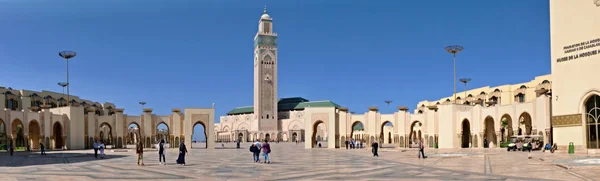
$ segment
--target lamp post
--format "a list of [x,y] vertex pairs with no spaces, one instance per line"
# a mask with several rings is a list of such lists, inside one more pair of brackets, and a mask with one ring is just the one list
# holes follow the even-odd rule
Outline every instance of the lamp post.
[[144,109],[144,106],[147,102],[142,101],[138,103],[142,106],[142,109]]
[[[68,83],[64,82],[58,82],[57,84],[63,88],[63,96],[65,93],[65,87],[68,86]],[[70,100],[67,100],[67,105],[69,101]]]
[[450,53],[453,54],[454,66],[454,102],[456,105],[456,53],[457,53],[461,52],[464,48],[462,46],[458,45],[452,45],[445,47],[445,50]]
[[67,106],[70,106],[70,95],[69,76],[68,65],[69,59],[70,59],[76,56],[76,53],[72,51],[61,51],[60,53],[59,51],[59,56],[65,59],[66,61],[66,78],[67,96]]
[[459,80],[461,82],[465,84],[465,89],[464,87],[465,93],[465,100],[466,102],[467,95],[467,91],[466,93],[467,89],[467,83],[471,81],[471,79],[469,78],[463,78]]

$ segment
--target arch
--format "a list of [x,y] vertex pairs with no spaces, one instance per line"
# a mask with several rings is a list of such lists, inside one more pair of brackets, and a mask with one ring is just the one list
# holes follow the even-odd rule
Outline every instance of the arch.
[[441,102],[436,102],[436,105],[439,105],[440,103]]
[[495,131],[495,127],[494,120],[491,116],[487,116],[484,120],[484,140],[487,141],[488,145],[485,145],[484,143],[484,147],[492,147],[497,145],[497,143]]
[[510,136],[514,135],[513,130],[512,119],[510,115],[509,114],[505,114],[503,115],[502,115],[500,124],[501,132],[503,136],[501,141],[504,141],[509,140]]
[[418,143],[419,140],[422,140],[421,128],[422,124],[420,121],[414,121],[411,123],[410,130],[410,135],[408,145],[409,143],[409,147],[413,147],[417,146],[416,143]]
[[528,87],[524,85],[522,85],[518,88],[521,89],[526,89]]
[[314,122],[312,126],[314,126],[311,128],[313,128],[311,140],[312,141],[311,146],[312,144],[312,148],[315,148],[317,145],[315,141],[320,141],[317,138],[317,131],[316,131],[318,128],[320,124],[322,124],[326,126],[324,122],[325,121],[319,120],[318,120]]
[[446,99],[445,102],[451,102],[451,100],[450,99]]
[[41,142],[42,141],[41,130],[40,124],[36,120],[32,120],[31,122],[30,120],[28,127],[29,131],[28,135],[29,139],[29,144],[32,150],[33,149],[39,149],[39,145]]
[[521,135],[531,135],[532,133],[532,119],[529,113],[525,112],[523,112],[519,117],[519,130],[522,131],[518,134]]
[[487,94],[483,91],[479,94],[481,95],[485,95]]
[[496,89],[492,92],[501,92],[501,90],[497,89]]
[[[393,128],[393,123],[390,121],[387,120],[382,123],[380,128],[379,143],[380,147],[384,146],[382,145],[385,144],[393,144],[392,136]],[[386,127],[390,127],[389,131],[385,129]]]
[[549,84],[551,82],[547,80],[543,80],[542,83],[543,84]]
[[419,111],[416,113],[421,114],[424,112],[422,110],[417,110]]
[[172,147],[174,146],[178,148],[180,144],[180,138],[177,136],[176,136],[174,141],[174,145]]
[[1,118],[0,120],[0,150],[6,150],[6,149],[8,145],[8,138],[6,130],[6,126],[3,120]]
[[54,138],[53,142],[54,144],[53,148],[56,149],[62,149],[64,146],[64,141],[62,136],[63,134],[63,128],[60,122],[56,121],[53,125],[53,133],[52,135]]
[[[164,122],[160,122],[156,125],[155,130],[155,140],[152,140],[156,143],[157,143],[161,140],[165,140],[167,144],[171,144],[172,142],[171,138],[172,132],[172,131],[169,126],[169,125]],[[177,145],[179,144],[174,144]]]
[[226,125],[220,130],[224,132],[229,132],[230,130],[229,126]]
[[243,133],[239,133],[237,137],[237,140],[235,141],[241,142],[245,141],[244,136],[244,134]]
[[99,139],[100,141],[105,143],[105,145],[112,145],[113,137],[112,127],[109,123],[105,122],[104,122],[99,125],[99,128],[100,132]]
[[302,126],[303,124],[298,120],[294,120],[290,122],[287,127],[288,127],[288,130],[296,130]]
[[471,127],[470,123],[468,119],[464,119],[462,122],[461,141],[461,147],[463,148],[467,148],[471,147]]
[[350,139],[352,139],[359,140],[363,138],[361,137],[363,136],[359,135],[365,131],[364,124],[360,121],[355,121],[355,122],[351,124],[350,131]]
[[15,148],[20,147],[25,147],[26,145],[26,140],[24,135],[25,129],[25,128],[21,120],[19,119],[16,119],[11,122],[12,127],[12,135],[16,136],[15,137],[15,144],[14,146]]
[[271,136],[268,132],[266,135],[265,133],[265,136],[264,140],[267,141],[271,141]]
[[248,130],[249,126],[248,124],[244,122],[244,123],[239,124],[236,130]]
[[585,138],[586,144],[588,149],[600,149],[600,140],[598,136],[600,135],[599,130],[600,132],[600,96],[595,94],[589,96],[586,100],[584,104],[585,112],[585,121],[584,125],[586,140]]
[[[195,144],[199,144],[197,142],[197,138],[203,139],[201,138],[203,137],[198,137],[196,131],[196,126],[202,126],[202,129],[199,131],[204,131],[200,134],[203,134],[204,138],[205,139],[200,141],[200,142],[205,144],[203,146],[201,145],[197,146],[200,148],[205,147],[203,148],[208,148],[208,137],[207,130],[206,132],[207,127],[203,122],[199,121],[198,121],[194,123],[192,127],[192,139],[196,139],[196,143]],[[193,141],[191,147],[191,148],[195,148],[195,146]]]
[[473,95],[472,94],[468,94],[467,98],[468,97],[473,97]]
[[127,127],[127,133],[124,140],[124,144],[129,145],[135,145],[139,142],[141,137],[140,138],[141,132],[141,128],[139,124],[135,122],[131,122]]

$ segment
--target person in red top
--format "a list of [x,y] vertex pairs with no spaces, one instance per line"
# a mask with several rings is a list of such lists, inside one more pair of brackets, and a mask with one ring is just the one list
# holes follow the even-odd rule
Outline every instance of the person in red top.
[[267,140],[266,139],[263,145],[262,143],[262,149],[264,157],[264,163],[270,164],[269,153],[270,155],[271,150],[270,146]]

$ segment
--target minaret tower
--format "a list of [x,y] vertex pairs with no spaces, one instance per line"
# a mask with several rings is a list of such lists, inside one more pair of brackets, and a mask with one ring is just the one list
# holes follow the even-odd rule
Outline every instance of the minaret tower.
[[277,34],[273,32],[273,26],[271,17],[267,14],[267,10],[265,6],[264,12],[259,21],[258,31],[254,39],[254,112],[258,125],[258,131],[278,131],[277,86]]

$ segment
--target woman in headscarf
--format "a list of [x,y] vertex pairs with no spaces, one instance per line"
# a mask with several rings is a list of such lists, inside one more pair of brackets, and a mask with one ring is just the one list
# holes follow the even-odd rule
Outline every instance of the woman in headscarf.
[[179,155],[177,161],[176,159],[177,164],[180,164],[184,166],[185,164],[185,155],[187,154],[187,150],[185,144],[184,145],[184,140],[181,140],[179,147]]

